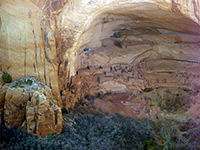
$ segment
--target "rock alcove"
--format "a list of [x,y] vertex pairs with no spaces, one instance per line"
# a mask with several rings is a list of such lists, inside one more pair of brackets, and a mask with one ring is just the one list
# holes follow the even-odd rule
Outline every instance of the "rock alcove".
[[[200,30],[199,25],[181,13],[176,11],[169,12],[161,8],[154,4],[148,3],[137,3],[133,5],[119,5],[111,9],[105,8],[96,14],[92,19],[88,21],[83,31],[80,35],[78,41],[73,49],[73,53],[74,57],[70,63],[73,67],[70,68],[69,87],[69,92],[67,92],[67,100],[72,101],[76,99],[78,100],[82,98],[92,101],[96,108],[112,113],[118,113],[134,117],[158,117],[157,113],[162,116],[164,112],[183,112],[190,111],[191,107],[194,110],[191,103],[195,103],[198,96],[199,88],[199,72],[198,68],[200,64],[198,53],[200,49],[199,40],[200,42]],[[161,102],[157,99],[161,99],[165,102]],[[68,104],[64,99],[64,105]]]

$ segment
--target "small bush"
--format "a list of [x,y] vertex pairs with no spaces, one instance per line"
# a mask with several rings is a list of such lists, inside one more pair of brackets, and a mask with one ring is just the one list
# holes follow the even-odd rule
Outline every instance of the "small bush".
[[7,72],[3,72],[3,76],[2,77],[4,82],[7,83],[11,83],[12,82],[12,78],[10,74]]
[[142,143],[143,147],[144,150],[161,150],[164,148],[158,145],[158,144],[151,140],[147,140],[149,141],[145,141]]
[[62,109],[62,114],[65,114],[69,112],[65,109],[67,108],[62,108],[61,111]]
[[184,112],[188,110],[190,108],[191,104],[192,101],[191,96],[188,95],[188,93],[182,91],[177,89],[178,90],[174,92],[172,91],[168,91],[168,90],[160,92],[159,89],[157,92],[155,89],[156,96],[155,94],[154,102],[155,100],[158,104],[158,107],[159,105],[161,111],[166,111],[167,113],[171,113]]

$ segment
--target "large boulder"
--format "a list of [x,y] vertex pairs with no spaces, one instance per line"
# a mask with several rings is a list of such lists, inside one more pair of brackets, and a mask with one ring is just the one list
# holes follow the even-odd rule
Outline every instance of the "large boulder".
[[26,117],[27,131],[29,131],[37,134],[42,136],[54,133],[59,134],[61,133],[62,129],[62,124],[63,120],[62,117],[62,113],[61,109],[57,106],[54,100],[50,98],[47,98],[45,95],[38,92],[34,92],[33,97],[32,95],[31,101],[28,102],[26,108]]
[[3,123],[3,113],[4,109],[5,99],[6,91],[8,87],[8,84],[5,85],[5,83],[3,79],[3,72],[0,71],[0,123]]
[[3,72],[0,71],[0,86],[3,86],[5,84],[3,80]]
[[5,125],[10,126],[17,128],[21,126],[25,127],[29,132],[35,133],[42,136],[55,133],[60,134],[62,130],[63,121],[62,116],[61,108],[57,106],[57,102],[52,93],[51,89],[47,86],[41,82],[35,77],[31,76],[27,76],[16,81],[10,84],[3,85],[0,90],[0,106],[1,123],[5,123]]
[[26,105],[30,97],[29,98],[29,93],[26,89],[20,88],[8,88],[6,92],[4,108],[4,123],[8,126],[16,127],[17,128],[21,126],[24,121],[25,117],[26,107]]
[[2,86],[0,86],[0,123],[3,123],[3,119],[4,121],[3,117],[4,107],[5,101],[6,91],[9,86],[7,83],[6,85]]

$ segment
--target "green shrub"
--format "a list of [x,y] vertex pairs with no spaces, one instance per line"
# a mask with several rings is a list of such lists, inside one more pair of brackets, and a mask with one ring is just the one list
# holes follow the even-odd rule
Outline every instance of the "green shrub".
[[65,109],[67,108],[62,108],[61,111],[62,109],[62,114],[65,114],[69,112]]
[[7,83],[11,83],[12,82],[12,78],[10,74],[7,72],[3,72],[3,76],[2,77],[4,82]]
[[192,100],[190,95],[188,95],[188,93],[182,91],[177,89],[177,91],[167,91],[169,90],[161,91],[157,90],[153,91],[157,94],[155,94],[154,102],[155,100],[158,104],[158,107],[159,105],[161,111],[166,111],[167,113],[171,113],[184,112],[188,110],[190,108]]
[[31,86],[33,82],[32,80],[28,79],[29,80],[23,82],[27,85],[30,85]]
[[158,144],[151,140],[147,140],[149,141],[145,141],[142,143],[143,147],[144,150],[161,150],[164,148],[158,145]]

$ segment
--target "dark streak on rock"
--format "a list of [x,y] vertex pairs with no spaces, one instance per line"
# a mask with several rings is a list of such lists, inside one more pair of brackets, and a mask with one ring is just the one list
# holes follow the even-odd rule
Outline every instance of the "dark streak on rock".
[[51,81],[49,77],[49,87],[52,89]]
[[110,37],[119,38],[121,37],[121,33],[120,32],[117,32],[113,33],[114,34]]
[[115,40],[114,43],[115,46],[121,48],[122,48],[122,46],[121,41],[119,41]]
[[2,26],[1,16],[0,19],[0,30]]
[[47,83],[46,78],[46,66],[45,68],[46,64],[46,59],[44,59],[44,75],[45,85]]
[[72,77],[74,76],[70,76],[70,78],[68,86],[69,89],[69,91],[72,84]]
[[114,76],[108,75],[103,77],[107,78],[112,78]]
[[42,63],[42,48],[40,48],[40,60]]
[[27,55],[27,50],[25,46],[25,52],[24,65],[24,69],[25,67],[24,72],[25,77],[26,75],[26,71],[27,63],[26,65]]
[[[26,77],[26,73],[27,63],[27,54],[26,43],[27,39],[26,38],[27,38],[25,33],[25,47],[24,61],[24,74]],[[26,32],[26,31],[25,30],[25,32]]]
[[62,63],[63,62],[59,62],[58,66],[58,70],[57,74],[59,75],[60,71],[60,67]]
[[121,69],[121,73],[127,73],[127,71],[123,69],[122,71]]
[[36,73],[36,69],[35,64],[33,64],[34,70],[35,74]]
[[58,119],[57,121],[57,114],[59,113],[55,112],[55,125],[57,125],[58,121],[57,123]]
[[66,68],[68,64],[68,61],[66,59],[65,62],[64,67]]
[[141,91],[143,91],[148,93],[149,92],[153,91],[155,89],[151,88],[146,88]]
[[[35,74],[36,72],[37,67],[38,69],[37,55],[37,51],[38,45],[37,38],[35,33],[34,28],[32,21],[30,21],[30,22],[32,29],[33,36],[34,40],[33,38],[34,42],[35,48],[35,59],[36,67],[34,68],[35,70]],[[29,13],[29,20],[31,17],[31,10]],[[38,71],[38,76],[40,79],[39,73]]]
[[[47,62],[51,63],[51,62],[47,56],[47,51],[46,47],[49,48],[48,45],[49,45],[48,42],[47,34],[45,33],[43,34],[44,46],[45,57],[47,61]],[[47,47],[46,45],[47,43]],[[46,44],[45,45],[45,43],[46,43]]]
[[97,79],[97,82],[100,83],[100,77],[98,75]]

